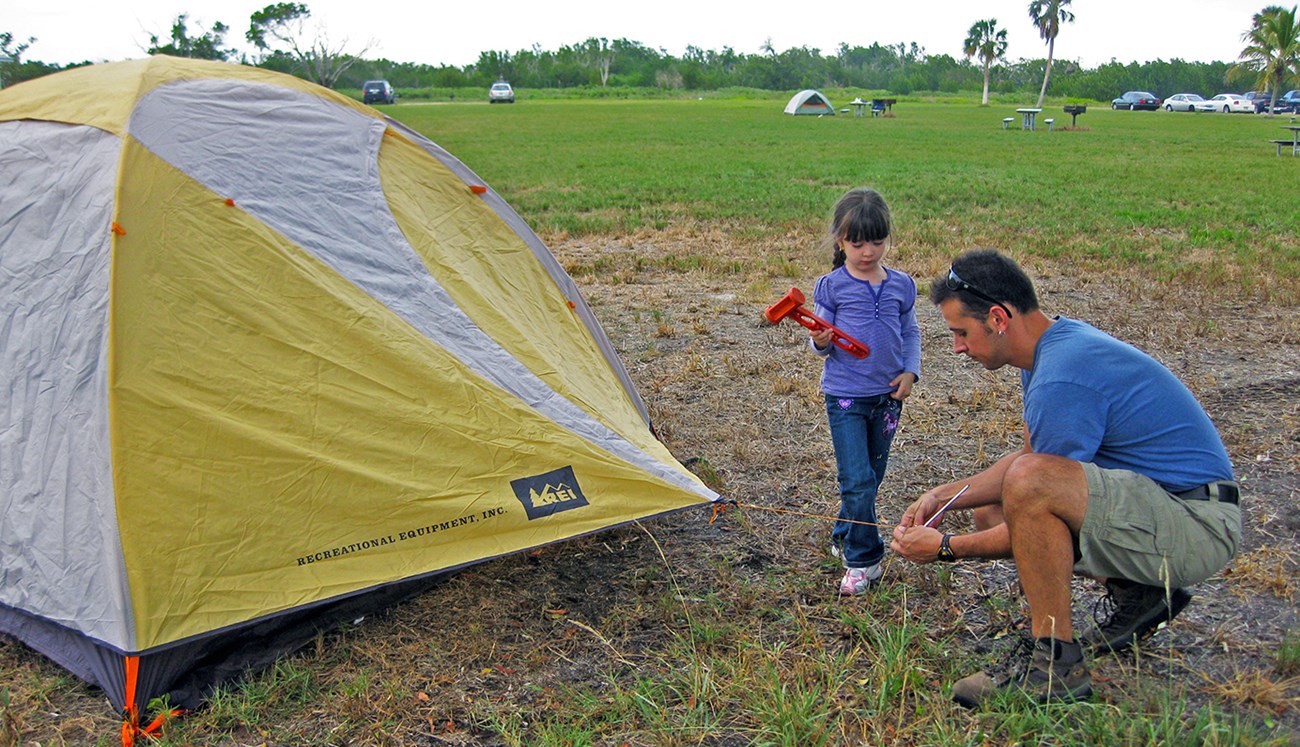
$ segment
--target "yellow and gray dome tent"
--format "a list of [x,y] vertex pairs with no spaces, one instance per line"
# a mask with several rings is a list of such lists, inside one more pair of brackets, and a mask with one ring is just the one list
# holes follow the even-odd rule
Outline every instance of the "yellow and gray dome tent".
[[292,77],[238,65],[156,57],[66,71],[0,91],[0,536],[0,631],[20,639],[104,691],[128,715],[163,693],[179,706],[194,705],[230,661],[267,661],[283,649],[266,633],[314,624],[345,604],[354,610],[455,568],[717,499],[656,440],[629,376],[572,280],[522,219],[460,161],[422,136],[347,97]]

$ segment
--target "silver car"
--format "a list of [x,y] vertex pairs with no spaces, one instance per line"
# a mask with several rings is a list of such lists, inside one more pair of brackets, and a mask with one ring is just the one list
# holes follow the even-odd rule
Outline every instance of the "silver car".
[[515,95],[512,88],[509,83],[501,81],[492,84],[489,90],[489,103],[515,103]]
[[1168,97],[1165,101],[1165,107],[1166,111],[1181,111],[1188,112],[1196,110],[1194,105],[1205,100],[1197,94],[1191,93],[1180,93]]

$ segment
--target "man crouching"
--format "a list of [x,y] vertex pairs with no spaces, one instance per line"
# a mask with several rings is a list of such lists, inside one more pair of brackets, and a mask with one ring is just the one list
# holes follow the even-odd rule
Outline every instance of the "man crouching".
[[[1183,587],[1209,579],[1235,555],[1242,530],[1237,488],[1228,454],[1212,422],[1190,391],[1175,375],[1149,355],[1082,322],[1041,313],[1032,281],[1012,259],[993,251],[979,250],[959,256],[946,274],[931,283],[930,296],[954,336],[954,350],[993,370],[1009,364],[1021,369],[1025,445],[977,475],[928,490],[907,509],[894,532],[892,550],[915,563],[1012,557],[1029,607],[1034,645],[1024,661],[999,678],[980,672],[953,684],[953,699],[972,708],[1002,688],[1021,687],[1042,701],[1090,698],[1092,679],[1084,660],[1085,646],[1093,656],[1125,649],[1179,613],[1192,597]],[[1071,576],[1076,573],[1104,580],[1112,612],[1077,640],[1071,622]],[[975,532],[963,534],[943,533],[936,515],[965,484],[970,486],[949,509],[975,509]]]

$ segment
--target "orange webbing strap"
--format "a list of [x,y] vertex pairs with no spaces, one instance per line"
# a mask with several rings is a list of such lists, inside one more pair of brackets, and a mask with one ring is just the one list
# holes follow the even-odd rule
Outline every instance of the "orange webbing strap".
[[737,501],[732,500],[718,499],[713,502],[712,509],[712,514],[708,522],[710,525],[714,524],[718,517],[722,515],[726,510],[728,505],[739,505]]
[[159,734],[163,725],[167,719],[183,712],[178,709],[162,712],[149,724],[142,728],[139,724],[139,710],[135,705],[139,662],[137,656],[128,656],[124,658],[125,674],[125,697],[126,707],[122,729],[122,747],[133,747],[136,737],[143,736],[152,738]]
[[122,728],[122,741],[123,747],[133,747],[135,737],[139,732],[139,714],[135,702],[135,695],[139,661],[137,656],[128,656],[124,658],[125,680],[125,687],[124,698],[126,706]]

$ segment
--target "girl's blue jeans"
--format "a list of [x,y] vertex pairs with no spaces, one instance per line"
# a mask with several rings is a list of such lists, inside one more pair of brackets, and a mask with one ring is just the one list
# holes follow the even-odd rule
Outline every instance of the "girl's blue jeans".
[[886,470],[892,441],[898,426],[902,410],[902,402],[884,394],[871,397],[853,398],[825,395],[828,421],[836,458],[841,500],[839,518],[832,531],[832,541],[839,550],[845,568],[861,568],[874,565],[883,559],[884,547],[877,526],[877,493]]

